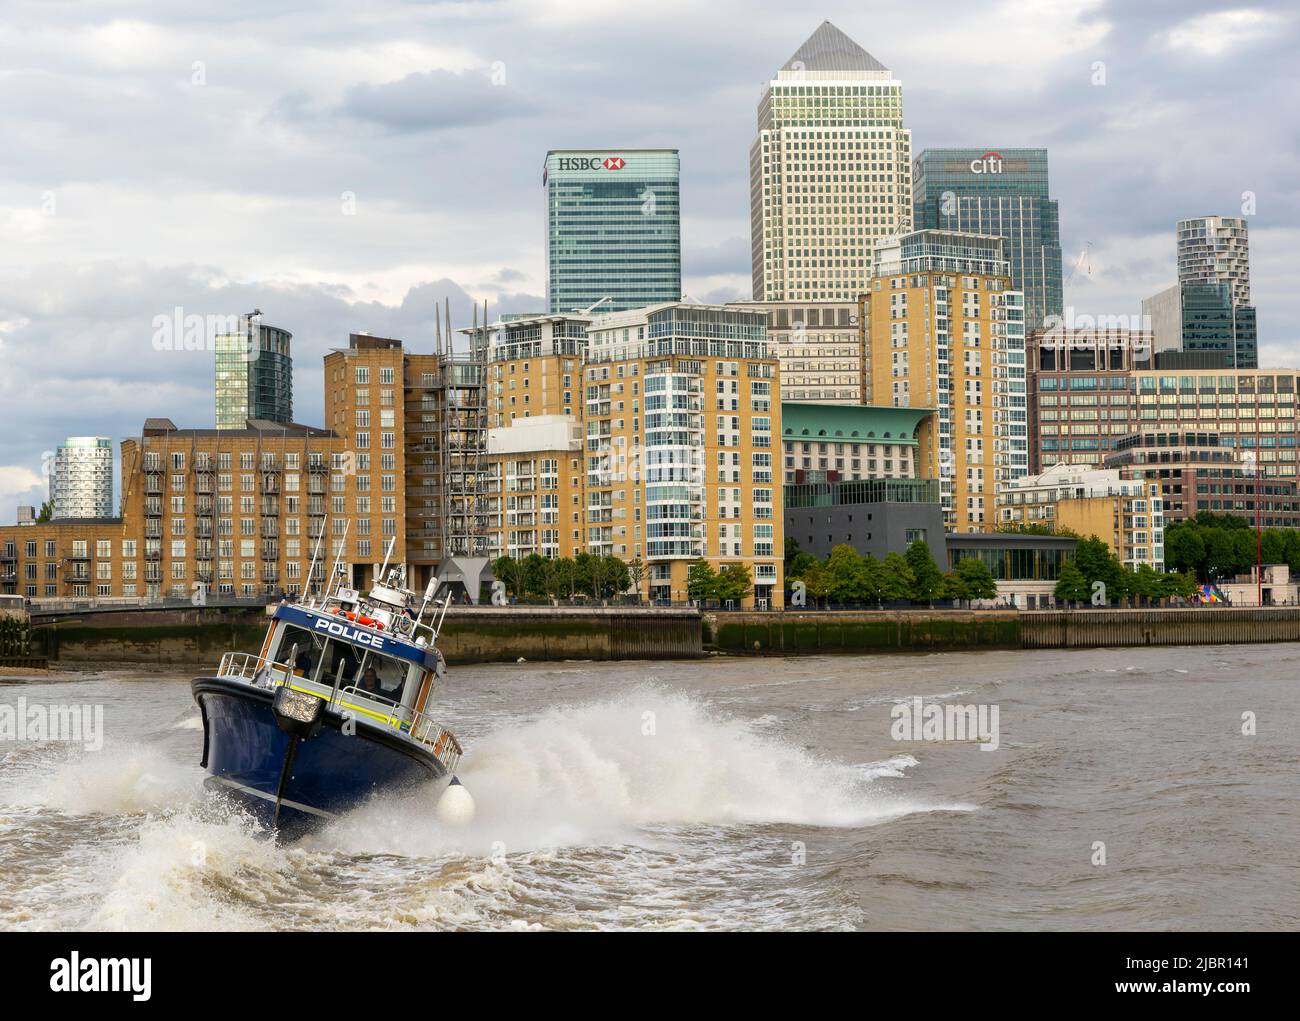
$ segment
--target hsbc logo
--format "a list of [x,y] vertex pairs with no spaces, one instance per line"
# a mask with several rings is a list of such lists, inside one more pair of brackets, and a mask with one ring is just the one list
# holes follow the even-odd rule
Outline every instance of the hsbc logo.
[[603,159],[596,157],[562,157],[558,159],[558,171],[577,171],[602,169],[614,171],[623,169],[626,164],[624,158],[617,156],[610,156]]
[[972,174],[1001,174],[1003,170],[1003,157],[998,152],[989,152],[976,159],[971,160],[969,168]]

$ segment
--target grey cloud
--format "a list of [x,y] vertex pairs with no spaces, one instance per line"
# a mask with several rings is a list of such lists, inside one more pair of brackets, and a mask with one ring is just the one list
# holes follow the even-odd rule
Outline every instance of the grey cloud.
[[[916,149],[953,144],[1047,145],[1068,269],[1088,240],[1106,252],[1093,277],[1076,274],[1066,300],[1126,313],[1174,276],[1172,226],[1179,217],[1236,209],[1244,189],[1257,193],[1252,266],[1266,360],[1300,360],[1300,306],[1287,239],[1300,234],[1300,132],[1296,18],[1279,23],[1268,37],[1211,58],[1164,45],[1169,29],[1224,6],[1217,0],[1110,1],[1085,10],[1080,23],[1112,26],[1096,45],[1044,66],[1038,78],[1008,88],[1035,36],[992,31],[937,55],[930,30],[972,15],[969,5],[940,0],[870,10],[848,0],[828,0],[814,13],[774,0],[691,12],[687,32],[679,17],[636,7],[537,19],[526,4],[370,3],[364,12],[343,0],[132,5],[130,17],[195,38],[247,42],[248,53],[149,53],[134,62],[72,44],[80,33],[113,17],[97,7],[16,0],[0,39],[0,62],[8,69],[0,112],[0,324],[19,323],[3,334],[0,398],[24,410],[0,441],[0,464],[30,464],[64,434],[129,434],[146,411],[201,425],[211,415],[210,361],[196,356],[162,360],[148,346],[150,318],[177,305],[206,314],[259,307],[295,333],[299,417],[319,420],[319,357],[359,328],[395,336],[428,350],[436,301],[449,294],[458,326],[469,322],[471,294],[494,296],[491,311],[536,311],[543,247],[541,165],[545,150],[570,145],[672,145],[683,155],[684,273],[702,301],[743,297],[749,266],[748,154],[761,84],[827,16],[893,69],[904,83],[904,112]],[[387,85],[369,81],[355,54],[407,44],[506,63],[509,86],[491,86],[482,71],[418,73]],[[125,223],[113,214],[117,201],[142,198],[167,210],[157,218],[200,221],[218,196],[237,230],[182,254],[147,215]],[[437,265],[395,305],[372,301],[368,282],[396,267]],[[60,215],[34,234],[21,229],[46,187],[59,193]],[[360,195],[361,215],[344,220],[337,210],[344,189]],[[189,86],[190,61],[209,57],[208,86]],[[1107,61],[1108,85],[1089,85],[1089,63]],[[1252,0],[1250,7],[1284,16],[1286,3]],[[347,78],[321,79],[334,55]]]
[[397,82],[379,85],[361,84],[349,89],[342,106],[342,113],[354,119],[372,123],[391,131],[410,132],[489,125],[508,118],[525,116],[536,112],[536,106],[505,85],[494,85],[489,74],[471,71],[462,74],[436,70],[411,74]]

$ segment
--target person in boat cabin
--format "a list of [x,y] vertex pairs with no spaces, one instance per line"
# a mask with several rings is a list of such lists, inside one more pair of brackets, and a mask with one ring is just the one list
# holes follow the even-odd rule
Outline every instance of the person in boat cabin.
[[400,696],[402,684],[400,678],[390,679],[391,683],[386,684],[380,677],[376,667],[372,665],[367,667],[364,672],[360,687],[362,691],[395,700]]

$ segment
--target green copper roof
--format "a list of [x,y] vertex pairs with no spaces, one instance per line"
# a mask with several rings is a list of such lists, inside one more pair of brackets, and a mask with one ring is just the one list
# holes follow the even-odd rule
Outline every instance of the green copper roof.
[[838,442],[887,442],[898,444],[917,445],[916,432],[933,410],[926,408],[796,402],[782,402],[782,438],[788,440],[808,440]]

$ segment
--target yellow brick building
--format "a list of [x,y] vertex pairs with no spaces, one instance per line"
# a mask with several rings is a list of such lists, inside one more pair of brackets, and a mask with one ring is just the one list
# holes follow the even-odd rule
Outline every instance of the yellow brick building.
[[592,317],[572,314],[515,317],[493,324],[490,329],[487,375],[488,425],[493,428],[507,427],[517,419],[547,415],[581,415],[581,364],[586,347],[587,327]]
[[106,519],[65,519],[44,523],[0,527],[0,592],[25,596],[29,599],[117,597],[139,595],[142,586],[138,537],[126,535],[120,518]]
[[554,559],[574,556],[586,550],[583,538],[583,460],[581,423],[576,417],[561,415],[542,415],[516,421],[513,425],[489,430],[487,519],[488,523],[488,555],[494,558],[504,555],[520,558],[535,554]]
[[[134,558],[123,558],[122,569],[139,577],[136,593],[124,590],[113,595],[186,597],[202,591],[217,595],[249,597],[304,590],[313,547],[346,481],[344,447],[341,438],[323,429],[251,420],[245,429],[179,429],[168,419],[148,419],[140,436],[122,442],[122,515],[125,537],[137,540]],[[332,554],[327,536],[321,547],[321,561]]]
[[1043,526],[1062,534],[1072,532],[1082,537],[1097,536],[1130,569],[1145,564],[1160,572],[1164,570],[1164,510],[1159,484],[1121,477],[1119,469],[1089,469],[1075,465],[1059,464],[1039,475],[1019,478],[999,492],[997,503],[998,526]]
[[997,489],[1028,472],[1028,451],[1023,294],[1013,291],[1000,237],[925,229],[878,245],[870,290],[862,297],[860,320],[870,363],[871,404],[934,409],[936,413],[922,427],[917,475],[940,479],[945,528],[950,531],[990,531],[994,524]]
[[753,592],[744,605],[781,606],[783,540],[778,491],[782,478],[776,437],[781,435],[778,363],[766,339],[766,314],[732,307],[682,303],[594,316],[588,330],[588,345],[583,372],[584,526],[586,552],[642,561],[646,567],[643,595],[653,601],[685,601],[690,562],[704,557],[716,570],[731,562],[747,565],[753,581]]

